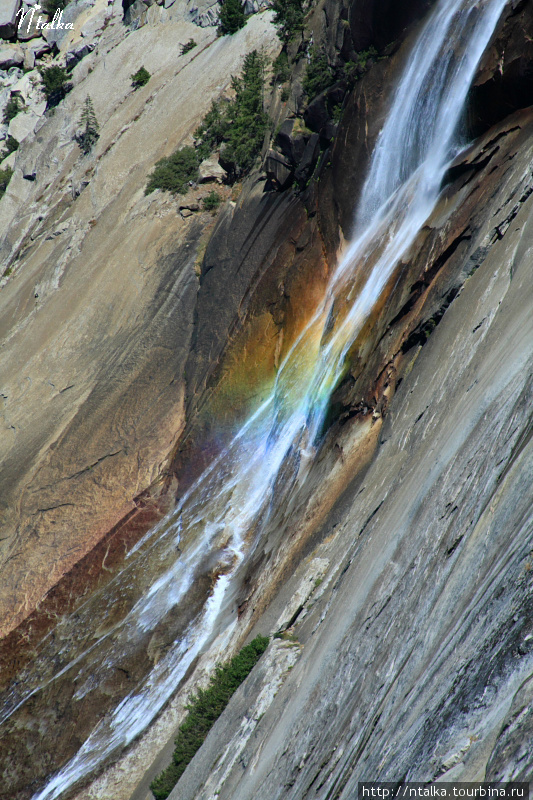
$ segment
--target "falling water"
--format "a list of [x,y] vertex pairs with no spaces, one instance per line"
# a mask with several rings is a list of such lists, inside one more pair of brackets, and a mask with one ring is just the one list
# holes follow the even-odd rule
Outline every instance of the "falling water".
[[[195,658],[220,627],[220,611],[227,600],[236,571],[259,538],[273,506],[276,478],[289,459],[295,466],[284,496],[304,480],[317,445],[331,393],[342,377],[348,352],[391,276],[435,206],[446,167],[454,151],[456,132],[471,81],[507,0],[439,0],[421,32],[392,101],[388,118],[378,139],[356,215],[354,235],[330,281],[325,298],[283,361],[271,396],[259,407],[225,450],[182,498],[174,513],[153,529],[130,553],[125,569],[115,580],[118,585],[150,559],[159,559],[163,574],[130,609],[125,617],[74,660],[58,657],[56,672],[21,694],[12,694],[3,718],[10,715],[31,696],[60,676],[76,670],[89,653],[93,660],[76,674],[79,696],[91,691],[91,683],[116,660],[132,639],[152,629],[182,600],[194,581],[201,560],[215,553],[221,569],[208,602],[173,648],[159,661],[145,681],[97,725],[76,755],[32,800],[53,800],[128,743],[151,723]],[[90,604],[76,611],[79,621],[90,612]]]

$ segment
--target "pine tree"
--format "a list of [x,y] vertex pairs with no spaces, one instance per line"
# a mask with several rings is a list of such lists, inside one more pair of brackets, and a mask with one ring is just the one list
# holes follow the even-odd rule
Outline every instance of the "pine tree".
[[244,26],[246,21],[244,10],[241,0],[222,0],[219,15],[219,23],[218,32],[223,35],[228,34],[232,34]]
[[229,124],[224,138],[226,143],[221,154],[225,161],[233,164],[238,175],[242,175],[251,168],[256,157],[260,151],[269,123],[269,118],[263,108],[263,94],[266,60],[263,53],[254,50],[247,54],[244,61],[242,74],[240,78],[232,77],[232,87],[235,93],[235,99],[229,106],[226,113]]
[[303,30],[304,14],[302,0],[273,0],[272,7],[274,11],[274,25],[278,28],[277,33],[281,41],[286,44],[300,36]]
[[88,154],[96,142],[99,137],[99,127],[93,106],[91,98],[87,95],[80,118],[80,123],[84,129],[77,139],[79,145],[84,154]]

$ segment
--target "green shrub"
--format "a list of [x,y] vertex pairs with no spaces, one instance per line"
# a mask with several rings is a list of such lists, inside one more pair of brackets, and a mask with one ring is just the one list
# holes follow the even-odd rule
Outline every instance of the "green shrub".
[[295,39],[302,33],[304,25],[304,13],[302,0],[274,0],[272,7],[274,11],[274,25],[278,28],[277,33],[282,42],[287,43]]
[[331,117],[333,121],[333,122],[338,123],[342,117],[343,110],[343,106],[342,103],[339,103],[334,105],[332,110]]
[[23,107],[23,102],[19,95],[11,95],[11,96],[4,110],[3,117],[3,122],[7,124],[16,116]]
[[159,188],[177,194],[183,194],[186,190],[188,182],[197,180],[199,162],[195,148],[188,146],[174,152],[171,156],[162,159],[157,162],[153,172],[149,178],[148,184],[145,190],[146,195]]
[[69,0],[44,0],[42,7],[44,11],[49,17],[53,18],[57,10],[64,10],[68,4]]
[[13,136],[9,135],[5,141],[5,148],[2,152],[0,156],[0,161],[7,157],[12,153],[19,149],[19,141]]
[[186,43],[181,46],[181,55],[185,55],[186,54],[197,46],[197,44],[195,40],[191,38]]
[[377,50],[372,46],[366,50],[356,53],[355,59],[345,63],[343,68],[344,76],[350,79],[357,79],[358,76],[367,70],[368,62],[378,56]]
[[222,199],[220,195],[213,189],[208,195],[203,198],[203,210],[209,211],[216,210],[219,206]]
[[153,781],[150,786],[156,800],[165,800],[206,738],[209,731],[220,715],[236,690],[249,674],[270,642],[267,637],[258,636],[227,664],[217,666],[208,686],[205,690],[200,689],[197,694],[190,697],[187,707],[189,713],[180,727],[176,740],[172,764]]
[[9,134],[6,140],[6,145],[7,155],[11,154],[11,153],[16,151],[19,148],[20,142],[14,137]]
[[40,73],[43,83],[43,89],[48,102],[46,107],[52,108],[58,105],[61,101],[72,88],[72,84],[69,81],[69,76],[66,69],[57,65],[41,68]]
[[233,34],[245,25],[246,20],[243,6],[240,0],[223,0],[220,7],[218,32],[220,35]]
[[80,123],[83,127],[82,133],[77,136],[77,141],[84,154],[87,155],[95,144],[99,137],[99,127],[94,110],[91,98],[87,95],[80,118]]
[[132,86],[136,89],[146,85],[149,80],[151,75],[147,69],[143,65],[137,71],[131,75]]
[[273,83],[284,83],[290,79],[291,73],[287,53],[283,49],[274,61],[273,64]]
[[9,168],[4,169],[0,169],[0,199],[4,195],[8,185],[13,173],[13,169]]
[[334,79],[334,73],[329,64],[325,51],[321,48],[313,47],[310,53],[310,58],[302,85],[303,89],[310,99],[314,98],[330,85]]
[[366,69],[369,60],[373,58],[377,57],[378,53],[374,47],[371,47],[366,50],[358,52],[356,55],[356,65],[363,69]]

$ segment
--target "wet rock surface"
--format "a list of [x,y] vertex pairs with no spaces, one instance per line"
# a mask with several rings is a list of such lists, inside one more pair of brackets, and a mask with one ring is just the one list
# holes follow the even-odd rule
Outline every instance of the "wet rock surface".
[[[215,790],[220,797],[254,798],[266,783],[274,798],[353,797],[359,780],[489,780],[530,779],[532,765],[527,709],[532,669],[530,560],[533,532],[531,508],[531,396],[533,381],[529,237],[532,229],[531,172],[533,120],[530,111],[513,118],[492,134],[499,143],[497,159],[474,178],[463,178],[444,199],[429,227],[428,241],[468,225],[468,234],[442,264],[440,277],[434,279],[431,305],[448,296],[450,276],[454,274],[458,293],[426,340],[405,348],[401,383],[388,409],[373,464],[347,491],[323,531],[324,540],[311,554],[328,560],[330,568],[293,623],[288,603],[284,618],[304,650],[244,752],[240,764],[215,785],[191,765],[171,797],[205,799]],[[302,576],[288,579],[257,628],[271,624]],[[468,201],[478,207],[480,191],[484,199],[478,225]],[[490,136],[476,148],[478,159],[491,147]]]
[[379,0],[375,3],[371,0],[364,0],[350,7],[350,27],[356,50],[364,50],[370,46],[385,47],[399,38],[406,28],[412,24],[415,19],[423,17],[435,0],[414,0],[400,5],[389,0]]
[[533,87],[533,75],[531,66],[533,61],[533,9],[530,3],[515,3],[505,22],[500,27],[486,56],[483,68],[480,72],[471,92],[468,113],[468,123],[474,136],[479,135],[517,109],[530,106]]

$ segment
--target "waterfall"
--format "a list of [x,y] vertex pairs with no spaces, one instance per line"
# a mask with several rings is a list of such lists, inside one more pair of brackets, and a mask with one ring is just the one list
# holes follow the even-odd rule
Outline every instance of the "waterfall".
[[[285,497],[304,480],[316,449],[331,393],[342,377],[349,350],[402,257],[406,254],[436,204],[446,167],[457,146],[456,133],[473,75],[508,0],[440,0],[429,15],[394,94],[388,116],[378,139],[355,217],[354,235],[331,278],[325,297],[281,364],[272,394],[254,413],[224,451],[188,491],[169,517],[153,529],[130,553],[124,571],[115,579],[117,590],[131,571],[140,570],[144,559],[158,558],[163,573],[119,623],[82,654],[85,658],[94,647],[94,660],[81,676],[79,692],[88,693],[99,674],[109,668],[120,651],[139,632],[149,631],[181,601],[194,581],[198,564],[209,554],[216,553],[222,568],[206,607],[192,620],[184,637],[158,662],[146,680],[98,724],[73,759],[34,796],[34,800],[53,800],[145,729],[164,705],[198,653],[213,637],[219,623],[219,612],[231,591],[232,579],[264,527],[274,501],[274,486],[284,466]],[[42,688],[43,684],[11,699],[9,714]],[[47,678],[48,683],[78,666],[81,656],[73,661],[61,660],[59,672]],[[286,478],[287,461],[300,465]],[[105,650],[107,639],[112,633],[113,649]],[[84,607],[75,612],[83,620]],[[182,553],[176,556],[178,542]]]

